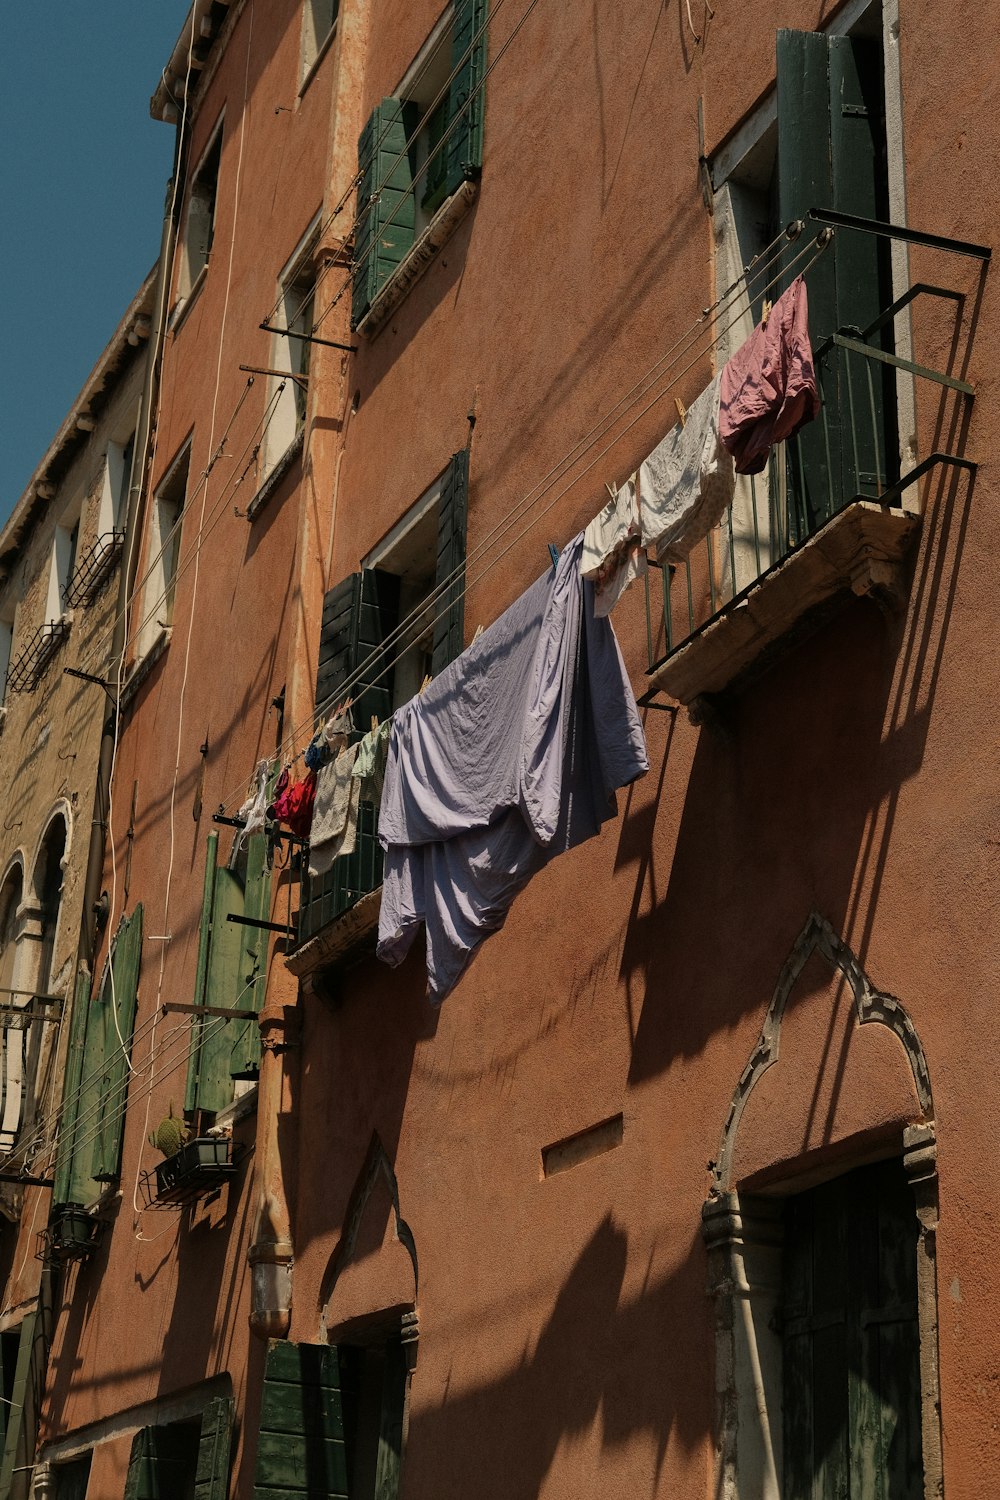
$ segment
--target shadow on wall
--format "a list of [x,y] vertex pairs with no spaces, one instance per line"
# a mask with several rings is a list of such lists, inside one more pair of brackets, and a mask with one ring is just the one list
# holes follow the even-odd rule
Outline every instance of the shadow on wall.
[[[719,719],[701,730],[687,783],[675,787],[684,804],[674,848],[655,830],[661,801],[672,794],[669,737],[654,799],[624,817],[616,865],[636,867],[635,889],[621,967],[635,1032],[629,1082],[641,1082],[663,1073],[675,1058],[699,1056],[712,1036],[767,1005],[780,966],[812,908],[823,913],[865,964],[902,789],[923,761],[972,508],[973,483],[943,470],[926,497],[922,540],[905,617],[884,618],[869,600],[853,601],[723,706]],[[961,452],[965,431],[950,434]]]
[[[561,1444],[583,1439],[596,1426],[602,1450],[616,1449],[645,1436],[649,1445],[640,1457],[644,1477],[627,1491],[636,1497],[655,1494],[669,1442],[689,1451],[704,1442],[711,1405],[710,1374],[705,1352],[711,1344],[704,1287],[704,1258],[700,1240],[692,1242],[688,1255],[666,1279],[644,1286],[639,1296],[621,1301],[628,1251],[626,1232],[607,1215],[592,1234],[563,1285],[534,1346],[517,1367],[488,1384],[450,1397],[450,1384],[461,1384],[460,1372],[451,1368],[440,1405],[424,1405],[417,1364],[406,1454],[406,1487],[415,1495],[434,1495],[437,1500],[525,1500],[540,1495]],[[674,1371],[701,1371],[704,1379],[667,1379],[667,1366]],[[592,1463],[592,1449],[578,1461]]]

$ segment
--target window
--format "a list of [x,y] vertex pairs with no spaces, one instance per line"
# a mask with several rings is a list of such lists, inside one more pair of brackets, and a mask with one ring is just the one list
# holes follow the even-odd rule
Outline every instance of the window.
[[48,993],[52,977],[52,962],[58,928],[63,888],[63,862],[65,857],[67,828],[63,816],[56,816],[51,823],[39,853],[34,876],[35,891],[40,911],[41,937],[36,984],[39,993]]
[[[228,920],[231,915],[245,917],[252,922],[269,920],[271,887],[266,835],[257,834],[242,842],[239,852],[226,863],[219,863],[219,835],[213,832],[208,839],[194,1004],[259,1012],[263,1004],[267,977],[268,939],[267,929]],[[217,1015],[194,1017],[194,1043],[190,1055],[185,1102],[186,1111],[213,1116],[233,1102],[235,1081],[255,1079],[259,1070],[260,1036],[257,1021],[245,1018],[222,1023]],[[195,1126],[198,1134],[212,1122],[203,1120]]]
[[913,1196],[899,1159],[860,1169],[786,1201],[782,1311],[784,1495],[815,1500],[869,1500],[876,1495],[898,1500],[923,1500],[917,1268],[918,1224]]
[[123,1500],[226,1500],[229,1488],[234,1401],[227,1395],[209,1401],[200,1417],[147,1427],[137,1432],[133,1441]]
[[191,179],[184,234],[179,261],[178,301],[182,302],[189,296],[203,270],[207,267],[214,238],[218,186],[223,136],[223,128],[221,120]]
[[311,334],[313,328],[316,276],[313,258],[317,242],[318,220],[317,215],[280,278],[280,300],[276,316],[278,330],[272,336],[272,367],[298,378],[286,379],[280,396],[275,397],[282,384],[282,376],[271,376],[269,395],[276,403],[264,436],[264,483],[303,430],[306,416],[311,343],[295,334]]
[[339,9],[339,0],[305,0],[304,8],[301,62],[301,75],[303,82],[307,81],[314,66],[325,48],[336,22]]
[[52,1472],[54,1484],[54,1500],[86,1500],[91,1468],[92,1454],[88,1453],[75,1459],[53,1465]]
[[[317,717],[325,717],[348,690],[354,701],[353,715],[359,734],[368,729],[372,715],[383,720],[418,691],[425,674],[438,675],[464,648],[464,571],[467,521],[468,451],[456,453],[433,486],[367,558],[361,571],[348,576],[325,596],[318,657],[316,701]],[[384,857],[377,836],[377,815],[371,804],[360,804],[356,852],[335,861],[328,874],[304,883],[300,906],[298,938],[301,943],[381,884]]]
[[[869,5],[847,34],[778,30],[776,40],[776,91],[712,160],[718,285],[725,286],[791,221],[805,219],[810,241],[820,226],[806,218],[813,207],[882,220],[889,219],[889,169],[880,4]],[[739,479],[731,516],[722,524],[722,595],[743,587],[857,495],[874,496],[899,477],[895,376],[890,368],[833,344],[830,337],[842,329],[868,329],[892,300],[889,242],[864,234],[841,230],[808,274],[810,325],[824,410],[756,480]],[[725,318],[730,327],[720,349],[720,360],[736,350],[761,316],[764,296],[775,299],[791,277],[767,288],[778,272],[775,264]],[[892,322],[869,341],[891,353]],[[804,236],[793,246],[793,255],[809,243]],[[809,257],[802,255],[791,274],[800,270]]]
[[6,600],[0,606],[0,706],[6,701],[8,671],[10,664],[14,634],[16,607],[13,600]]
[[160,635],[172,622],[181,542],[182,520],[189,475],[191,449],[190,440],[165,476],[155,496],[149,546],[150,553],[143,593],[143,610],[138,634],[140,655],[145,655]]
[[[15,1144],[21,1121],[23,1103],[24,1031],[12,1027],[5,1028],[2,1061],[2,1109],[0,1113],[0,1149],[8,1150]],[[18,971],[20,915],[23,885],[20,865],[15,865],[8,875],[0,894],[0,984],[6,990],[12,990],[22,981]],[[28,996],[11,995],[8,1003],[26,1004]]]
[[407,1387],[406,1363],[398,1333],[375,1335],[367,1345],[314,1345],[275,1341],[268,1344],[254,1485],[257,1496],[290,1492],[290,1486],[339,1500],[398,1500]]
[[85,1206],[98,1197],[101,1184],[118,1177],[128,1085],[128,1058],[119,1038],[126,1038],[130,1048],[135,1016],[142,945],[143,907],[138,904],[130,917],[121,919],[96,998],[91,998],[88,978],[81,976],[74,998],[68,1062],[66,1069],[53,1196],[53,1207]]
[[79,532],[79,517],[56,526],[51,553],[45,624],[55,624],[61,622],[67,607],[66,597],[75,566]]
[[486,66],[486,0],[458,0],[438,25],[393,95],[378,103],[359,138],[358,228],[352,302],[352,325],[357,327],[443,203],[467,181],[478,177],[482,165],[484,100],[481,86]]
[[106,452],[98,521],[98,542],[110,545],[113,534],[124,532],[128,509],[128,496],[135,440],[135,431],[122,442],[110,441]]

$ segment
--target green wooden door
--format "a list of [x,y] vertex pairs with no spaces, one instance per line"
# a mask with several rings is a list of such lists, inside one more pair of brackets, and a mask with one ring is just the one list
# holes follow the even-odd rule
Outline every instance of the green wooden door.
[[[824,412],[789,445],[790,531],[793,540],[800,540],[857,494],[871,495],[899,476],[893,379],[886,367],[832,346],[823,347],[828,337],[843,328],[866,329],[892,300],[888,243],[870,235],[842,229],[807,276],[811,332]],[[805,218],[814,207],[870,218],[888,218],[888,201],[882,55],[877,41],[779,29],[776,46],[778,132],[777,225]],[[891,350],[891,329],[874,336],[877,347]],[[819,226],[807,220],[808,233],[814,234]]]
[[305,1495],[311,1500],[349,1500],[337,1352],[335,1346],[302,1344],[274,1340],[268,1342],[262,1397],[253,1500],[296,1500]]
[[783,1331],[784,1349],[784,1500],[923,1500],[916,1267],[917,1223],[912,1195],[898,1160],[859,1170],[790,1200],[786,1210]]

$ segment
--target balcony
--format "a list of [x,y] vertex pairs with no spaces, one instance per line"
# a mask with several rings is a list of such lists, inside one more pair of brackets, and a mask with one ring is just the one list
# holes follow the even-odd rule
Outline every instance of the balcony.
[[[659,696],[687,706],[745,684],[767,666],[777,652],[815,627],[846,598],[867,595],[889,609],[901,605],[906,589],[906,558],[921,529],[915,486],[930,470],[941,467],[974,472],[976,465],[961,453],[937,449],[900,473],[897,414],[905,400],[913,411],[916,389],[930,383],[971,405],[975,393],[969,382],[895,353],[891,335],[900,315],[914,303],[953,303],[960,324],[965,294],[930,282],[916,282],[863,329],[841,327],[818,344],[813,352],[822,405],[820,415],[789,442],[776,447],[763,474],[738,478],[735,499],[719,525],[681,566],[652,567],[646,583],[649,687],[639,703],[660,707]],[[840,234],[873,234],[979,260],[981,278],[989,265],[989,248],[815,209],[811,217]]]
[[6,686],[8,691],[15,693],[33,692],[38,685],[48,665],[70,632],[70,621],[66,618],[56,621],[51,621],[39,627],[33,634],[9,667]]
[[225,1136],[205,1136],[188,1141],[175,1153],[156,1165],[152,1171],[144,1173],[140,1181],[140,1192],[146,1207],[157,1209],[181,1208],[215,1194],[238,1173],[238,1163],[234,1160],[231,1139]]
[[97,594],[110,575],[121,553],[125,538],[125,531],[114,530],[101,534],[79,561],[65,592],[65,603],[69,608],[89,603]]

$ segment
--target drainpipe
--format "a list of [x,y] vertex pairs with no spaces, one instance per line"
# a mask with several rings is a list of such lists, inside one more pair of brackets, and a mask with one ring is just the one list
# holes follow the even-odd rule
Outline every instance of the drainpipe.
[[[127,640],[128,608],[138,571],[139,549],[137,543],[144,519],[145,477],[156,403],[176,236],[174,186],[181,170],[181,127],[179,122],[175,137],[174,170],[167,188],[153,309],[153,334],[142,391],[131,468],[122,566],[119,575],[111,658],[116,670]],[[77,965],[93,964],[96,948],[108,828],[107,819],[116,736],[117,705],[114,701],[103,727],[84,891],[84,900]]]
[[261,1034],[261,1057],[258,1087],[256,1163],[258,1202],[253,1242],[247,1255],[251,1268],[251,1330],[261,1338],[287,1339],[291,1317],[293,1247],[290,1217],[278,1134],[285,1084],[284,1056],[297,1046],[297,1009],[272,994],[267,997],[259,1019]]

